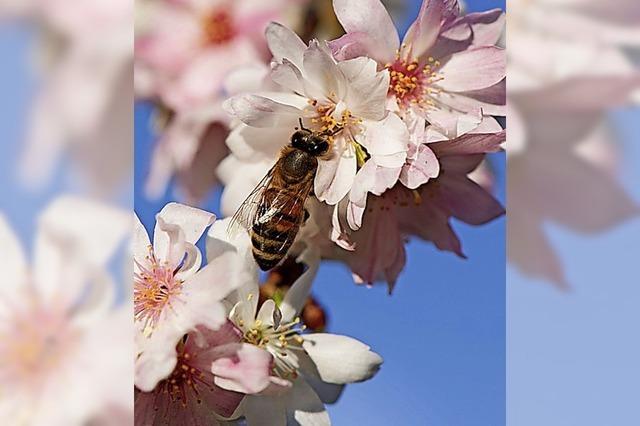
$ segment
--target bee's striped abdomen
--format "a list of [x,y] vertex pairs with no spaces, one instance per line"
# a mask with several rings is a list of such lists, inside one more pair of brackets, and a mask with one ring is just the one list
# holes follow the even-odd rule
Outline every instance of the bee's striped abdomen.
[[278,264],[286,254],[294,241],[300,226],[300,219],[303,212],[304,199],[300,203],[299,196],[290,194],[286,197],[281,196],[281,189],[269,188],[265,190],[264,199],[265,203],[260,208],[260,213],[252,227],[251,237],[254,258],[262,270],[269,270]]

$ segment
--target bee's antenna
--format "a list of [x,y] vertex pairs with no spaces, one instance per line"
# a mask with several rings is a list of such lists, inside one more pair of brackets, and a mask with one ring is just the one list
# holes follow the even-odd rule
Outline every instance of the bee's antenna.
[[302,119],[303,118],[299,117],[299,121],[300,127],[301,129],[306,131],[310,131],[309,129],[305,128],[303,124]]

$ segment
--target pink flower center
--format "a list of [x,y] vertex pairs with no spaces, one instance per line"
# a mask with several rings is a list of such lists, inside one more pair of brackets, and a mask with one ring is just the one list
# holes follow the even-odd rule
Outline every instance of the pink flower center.
[[65,316],[62,312],[50,311],[42,308],[36,300],[27,310],[14,312],[9,318],[5,318],[4,326],[0,330],[0,380],[7,389],[17,389],[18,385],[37,389],[49,375],[61,369],[61,365],[64,361],[75,348],[78,336],[76,332],[70,328]]
[[175,297],[181,293],[182,288],[184,281],[176,279],[174,270],[170,268],[167,262],[159,262],[154,253],[152,248],[149,246],[149,255],[146,256],[146,265],[135,260],[138,270],[134,275],[134,317],[136,321],[143,321],[147,330],[151,331],[156,326],[164,309],[168,306]]
[[181,343],[183,347],[179,352],[177,363],[175,369],[168,378],[158,384],[157,391],[166,395],[172,403],[179,403],[185,408],[190,397],[195,398],[195,402],[199,404],[202,403],[201,392],[205,387],[208,392],[213,391],[213,377],[210,373],[205,376],[205,373],[193,366],[194,355],[187,351]]
[[232,40],[236,33],[233,21],[229,13],[223,10],[218,10],[207,15],[204,20],[202,25],[203,29],[203,36],[205,44],[210,45],[218,45],[225,44]]
[[429,56],[427,63],[422,64],[414,59],[410,61],[403,59],[398,55],[396,61],[385,66],[390,71],[390,83],[389,94],[395,96],[399,107],[406,108],[413,105],[417,105],[425,108],[434,107],[435,103],[433,97],[440,93],[441,90],[432,86],[443,78],[437,71],[440,66],[440,62]]

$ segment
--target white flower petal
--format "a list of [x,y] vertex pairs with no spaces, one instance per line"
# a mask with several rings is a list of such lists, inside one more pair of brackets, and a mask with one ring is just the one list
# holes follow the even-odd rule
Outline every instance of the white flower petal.
[[350,143],[341,154],[339,158],[328,161],[319,160],[318,169],[314,183],[316,187],[316,195],[319,200],[325,202],[330,205],[335,205],[347,195],[353,183],[353,180],[356,174],[356,158],[353,146]]
[[186,251],[186,244],[184,232],[178,225],[166,222],[160,217],[156,217],[156,224],[154,232],[154,240],[153,245],[154,249],[154,253],[157,259],[162,262],[166,261],[172,268],[177,268],[184,256]]
[[273,325],[274,321],[273,320],[273,314],[276,308],[275,300],[271,299],[267,299],[262,305],[256,316],[256,320],[261,322],[267,326]]
[[418,152],[416,158],[411,160],[402,168],[399,179],[408,189],[415,189],[429,180],[429,179],[437,177],[440,171],[438,159],[431,149],[425,144],[418,146]]
[[303,426],[330,426],[331,423],[323,403],[313,389],[302,379],[298,379],[294,384],[293,388],[289,394],[289,399],[287,402],[287,415],[289,424],[297,424]]
[[384,120],[378,122],[366,121],[366,131],[365,138],[361,143],[366,147],[374,162],[379,166],[391,168],[397,168],[402,166],[406,159],[409,142],[409,133],[407,128],[403,121],[397,115],[392,113],[387,116]]
[[[246,232],[240,231],[230,236],[229,224],[232,218],[225,218],[224,220],[218,221],[209,229],[206,242],[207,259],[209,263],[221,263],[226,268],[233,270],[228,279],[233,282],[233,286],[236,290],[225,299],[232,304],[243,303],[238,309],[247,324],[255,318],[259,292],[258,282],[259,274],[258,267],[253,259],[250,240]],[[226,257],[226,253],[233,253],[232,258]]]
[[248,424],[252,426],[287,426],[286,409],[284,399],[276,396],[261,396],[247,395],[242,404],[242,412],[246,419]]
[[136,387],[145,392],[149,392],[153,390],[159,381],[169,376],[175,367],[177,360],[175,349],[175,345],[179,339],[183,336],[180,331],[170,327],[165,327],[158,330],[149,337],[146,337],[141,330],[137,330],[136,335],[136,349],[137,355],[135,363],[135,371],[134,382]]
[[237,118],[246,124],[255,127],[276,127],[297,121],[298,117],[302,117],[302,112],[296,107],[278,102],[272,99],[263,96],[251,95],[242,95],[231,98],[224,102],[223,107],[228,113]]
[[303,55],[304,77],[310,81],[315,86],[321,89],[325,97],[329,98],[331,94],[338,99],[342,99],[345,93],[346,81],[342,72],[332,57],[323,49],[322,49],[317,41],[313,41]]
[[317,333],[304,336],[304,348],[315,364],[321,379],[326,382],[340,384],[352,383],[367,380],[377,373],[383,361],[379,355],[371,351],[369,347],[355,339],[346,336],[322,333]]
[[132,246],[132,251],[134,258],[140,262],[149,254],[149,249],[151,245],[148,234],[144,226],[136,214],[134,214],[134,228]]
[[[158,213],[157,218],[161,218],[165,223],[177,225],[184,233],[185,241],[194,245],[200,239],[206,228],[212,224],[215,219],[215,215],[206,211],[181,204],[173,202],[168,204]],[[157,242],[155,232],[154,234],[154,246]]]
[[302,69],[303,57],[306,46],[302,40],[292,31],[288,28],[278,23],[270,23],[266,30],[266,37],[267,43],[276,61],[281,62],[285,58],[292,62],[297,68]]
[[285,88],[297,93],[302,94],[304,91],[304,85],[302,76],[298,68],[296,68],[288,59],[284,59],[282,64],[273,64],[270,76],[273,81]]
[[369,58],[360,57],[355,59],[339,62],[338,66],[342,71],[346,77],[348,86],[347,95],[345,101],[353,115],[362,119],[379,120],[384,118],[387,95],[389,88],[389,81],[390,77],[388,71],[377,72],[377,63]]

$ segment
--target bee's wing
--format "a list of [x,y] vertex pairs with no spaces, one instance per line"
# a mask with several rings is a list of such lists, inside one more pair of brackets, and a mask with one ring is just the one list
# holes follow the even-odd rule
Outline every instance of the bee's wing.
[[227,227],[227,234],[231,237],[237,235],[240,230],[249,230],[255,221],[264,191],[271,183],[273,176],[274,165],[267,173],[261,181],[257,185],[243,202],[233,216]]
[[[282,220],[289,220],[293,218],[297,219],[299,225],[301,226],[305,216],[304,211],[304,205],[313,187],[313,178],[307,182],[297,187],[297,196],[292,196],[290,192],[285,190],[279,192],[271,202],[271,208],[281,213],[274,218],[276,224]],[[283,251],[285,247],[292,243],[297,234],[291,234],[287,233],[285,239],[281,244],[278,251]]]

